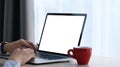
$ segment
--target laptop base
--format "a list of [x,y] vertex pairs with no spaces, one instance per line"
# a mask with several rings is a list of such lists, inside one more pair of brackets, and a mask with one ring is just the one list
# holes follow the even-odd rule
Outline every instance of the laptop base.
[[44,64],[55,63],[68,62],[71,60],[69,59],[70,57],[62,55],[50,53],[42,52],[37,52],[36,57],[32,60],[26,63],[31,64],[36,64],[34,65]]

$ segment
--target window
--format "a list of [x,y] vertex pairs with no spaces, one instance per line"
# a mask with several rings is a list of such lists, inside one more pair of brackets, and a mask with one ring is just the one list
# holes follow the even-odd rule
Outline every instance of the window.
[[120,51],[120,45],[119,47],[120,41],[120,30],[119,32],[120,24],[120,18],[119,20],[120,13],[119,13],[120,11],[119,6],[120,6],[119,2],[120,2],[119,0],[35,0],[34,4],[35,16],[35,41],[39,43],[40,35],[44,21],[46,13],[51,12],[59,12],[78,13],[87,13],[87,19],[85,29],[83,35],[83,37],[81,45],[84,46],[89,46],[93,48],[93,54],[96,55],[105,56],[116,57],[120,57],[120,52],[117,51]]

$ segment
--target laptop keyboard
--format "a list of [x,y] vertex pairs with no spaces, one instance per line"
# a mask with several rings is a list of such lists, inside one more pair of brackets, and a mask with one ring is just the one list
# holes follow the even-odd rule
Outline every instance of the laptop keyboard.
[[51,60],[56,59],[60,59],[68,57],[66,56],[65,56],[53,54],[41,52],[39,52],[37,53],[37,57],[39,57],[45,59]]
[[0,58],[7,59],[9,59],[7,58],[11,55],[4,54],[0,54]]

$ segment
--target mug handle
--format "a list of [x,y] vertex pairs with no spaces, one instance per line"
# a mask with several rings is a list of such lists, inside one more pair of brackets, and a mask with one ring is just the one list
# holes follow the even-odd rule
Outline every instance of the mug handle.
[[73,55],[72,56],[70,52],[72,52],[72,54],[73,54],[73,49],[69,49],[68,52],[68,56],[73,57],[74,59],[74,55]]

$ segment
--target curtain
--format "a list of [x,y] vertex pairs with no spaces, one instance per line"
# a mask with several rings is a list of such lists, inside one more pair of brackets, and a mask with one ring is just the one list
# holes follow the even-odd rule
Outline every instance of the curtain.
[[3,41],[5,41],[9,42],[14,41],[20,39],[24,39],[29,41],[34,42],[34,33],[33,35],[34,31],[34,26],[33,22],[34,18],[33,13],[33,6],[34,8],[33,4],[34,4],[33,0],[4,0],[4,4],[3,6],[4,12],[2,18],[4,19],[3,21],[5,22],[1,22],[4,24],[0,26],[2,27],[3,25],[2,33],[3,31]]
[[88,16],[87,17],[85,28],[83,34],[82,40],[80,45],[83,46],[89,46],[93,48],[92,54],[95,55],[101,56],[114,57],[120,57],[120,30],[119,32],[120,28],[120,13],[119,13],[120,11],[119,6],[120,8],[119,0],[74,0],[76,1],[70,0],[49,0],[51,1],[45,0],[35,0],[35,41],[38,42],[39,42],[40,33],[44,22],[44,18],[46,13],[51,12],[58,12],[63,13],[61,12],[68,13],[87,13]]
[[92,44],[93,42],[92,46],[94,49],[94,53],[98,55],[106,56],[115,57],[120,57],[120,51],[119,53],[120,47],[120,41],[119,43],[120,39],[120,25],[119,27],[120,23],[119,24],[120,20],[120,12],[119,14],[120,8],[119,10],[120,5],[119,3],[120,1],[118,0],[97,0],[99,1],[93,0],[93,7],[92,5],[93,11],[93,21],[92,26],[93,24],[92,32],[93,30],[92,39]]
[[19,16],[20,18],[20,11],[19,13],[20,9],[19,7],[20,3],[19,5],[19,0],[4,0],[5,4],[4,2],[4,22],[3,35],[4,33],[3,37],[3,41],[12,42],[10,41],[18,40],[20,37],[20,23],[19,20],[20,22]]
[[4,41],[3,40],[3,24],[4,20],[3,20],[4,8],[4,0],[0,0],[0,42]]
[[20,38],[30,41],[34,43],[35,42],[34,37],[34,0],[20,0]]

